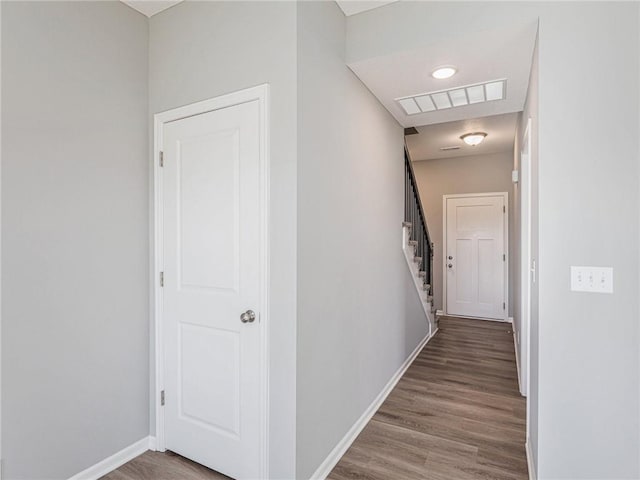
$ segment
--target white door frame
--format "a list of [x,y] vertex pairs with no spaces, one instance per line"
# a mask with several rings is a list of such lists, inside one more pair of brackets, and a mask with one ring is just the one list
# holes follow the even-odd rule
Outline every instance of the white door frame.
[[447,235],[447,202],[449,199],[464,198],[477,198],[495,196],[502,196],[504,199],[505,212],[504,217],[504,246],[506,258],[504,265],[504,298],[505,305],[504,314],[502,319],[488,319],[488,320],[509,322],[509,316],[509,242],[509,213],[508,192],[491,192],[489,193],[457,194],[451,194],[443,195],[443,242],[442,246],[443,294],[443,314],[447,316],[447,264],[446,257]]
[[155,336],[153,343],[155,367],[151,369],[151,382],[156,384],[151,401],[151,408],[155,410],[156,450],[165,451],[165,434],[164,409],[161,403],[161,393],[164,389],[163,312],[163,293],[159,282],[160,274],[163,270],[163,194],[162,169],[159,161],[163,143],[163,128],[166,123],[248,102],[257,101],[260,106],[259,133],[260,170],[259,174],[260,192],[260,274],[259,315],[260,339],[260,415],[261,419],[260,432],[260,464],[261,478],[268,478],[269,426],[269,368],[268,334],[270,321],[269,314],[269,261],[270,253],[268,241],[269,209],[269,84],[264,84],[163,112],[154,115],[153,192],[153,265],[150,282],[155,301],[152,305],[152,326]]
[[[520,181],[521,188],[520,203],[520,234],[521,250],[520,261],[521,301],[519,343],[519,356],[521,361],[520,370],[520,391],[523,396],[527,396],[529,389],[529,367],[530,357],[529,353],[531,293],[532,273],[531,234],[531,145],[531,119],[529,117],[522,140],[522,148],[520,154],[520,168],[521,172]],[[526,155],[526,162],[522,161]]]

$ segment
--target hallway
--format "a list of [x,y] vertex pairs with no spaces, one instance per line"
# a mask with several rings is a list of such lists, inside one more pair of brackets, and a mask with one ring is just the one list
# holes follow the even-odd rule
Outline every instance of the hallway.
[[[327,480],[387,480],[391,479],[414,480],[528,480],[525,446],[525,400],[518,391],[511,324],[446,317],[440,319],[439,331],[418,356],[385,402],[329,476]],[[229,478],[172,453],[148,452],[106,476],[104,480],[181,479],[200,480]]]
[[440,319],[439,331],[419,355],[379,410],[334,469],[328,478],[332,480],[363,479],[380,480],[394,478],[410,479],[455,480],[485,479],[498,480],[528,480],[527,465],[524,445],[526,408],[525,399],[519,394],[511,324],[446,317]]

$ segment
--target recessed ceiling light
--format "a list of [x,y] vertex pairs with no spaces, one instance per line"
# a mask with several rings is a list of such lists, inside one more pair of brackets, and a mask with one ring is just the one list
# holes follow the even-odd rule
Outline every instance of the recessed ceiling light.
[[469,133],[461,136],[460,138],[467,144],[471,146],[476,146],[480,144],[484,140],[488,133],[480,132],[475,132],[473,133]]
[[450,66],[441,66],[434,70],[431,74],[433,78],[438,79],[446,79],[451,77],[457,73],[456,67]]

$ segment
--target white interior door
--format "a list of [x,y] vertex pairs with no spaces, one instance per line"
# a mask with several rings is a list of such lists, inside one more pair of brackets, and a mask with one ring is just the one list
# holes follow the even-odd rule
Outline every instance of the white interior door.
[[444,256],[446,276],[446,314],[492,319],[507,319],[505,291],[506,278],[506,194],[495,195],[454,197],[445,199],[445,229],[446,235]]
[[236,479],[260,479],[261,426],[260,311],[260,106],[257,100],[180,119],[164,124],[162,135],[163,160],[162,177],[163,308],[164,384],[164,444],[166,448]]

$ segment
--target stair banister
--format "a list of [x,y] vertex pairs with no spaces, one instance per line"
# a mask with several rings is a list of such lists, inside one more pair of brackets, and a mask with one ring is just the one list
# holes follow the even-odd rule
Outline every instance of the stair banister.
[[433,297],[433,257],[434,247],[430,237],[425,216],[418,189],[412,164],[408,150],[405,144],[405,222],[411,225],[410,230],[410,239],[416,247],[416,255],[419,259],[420,273],[424,272],[424,283],[429,295]]

